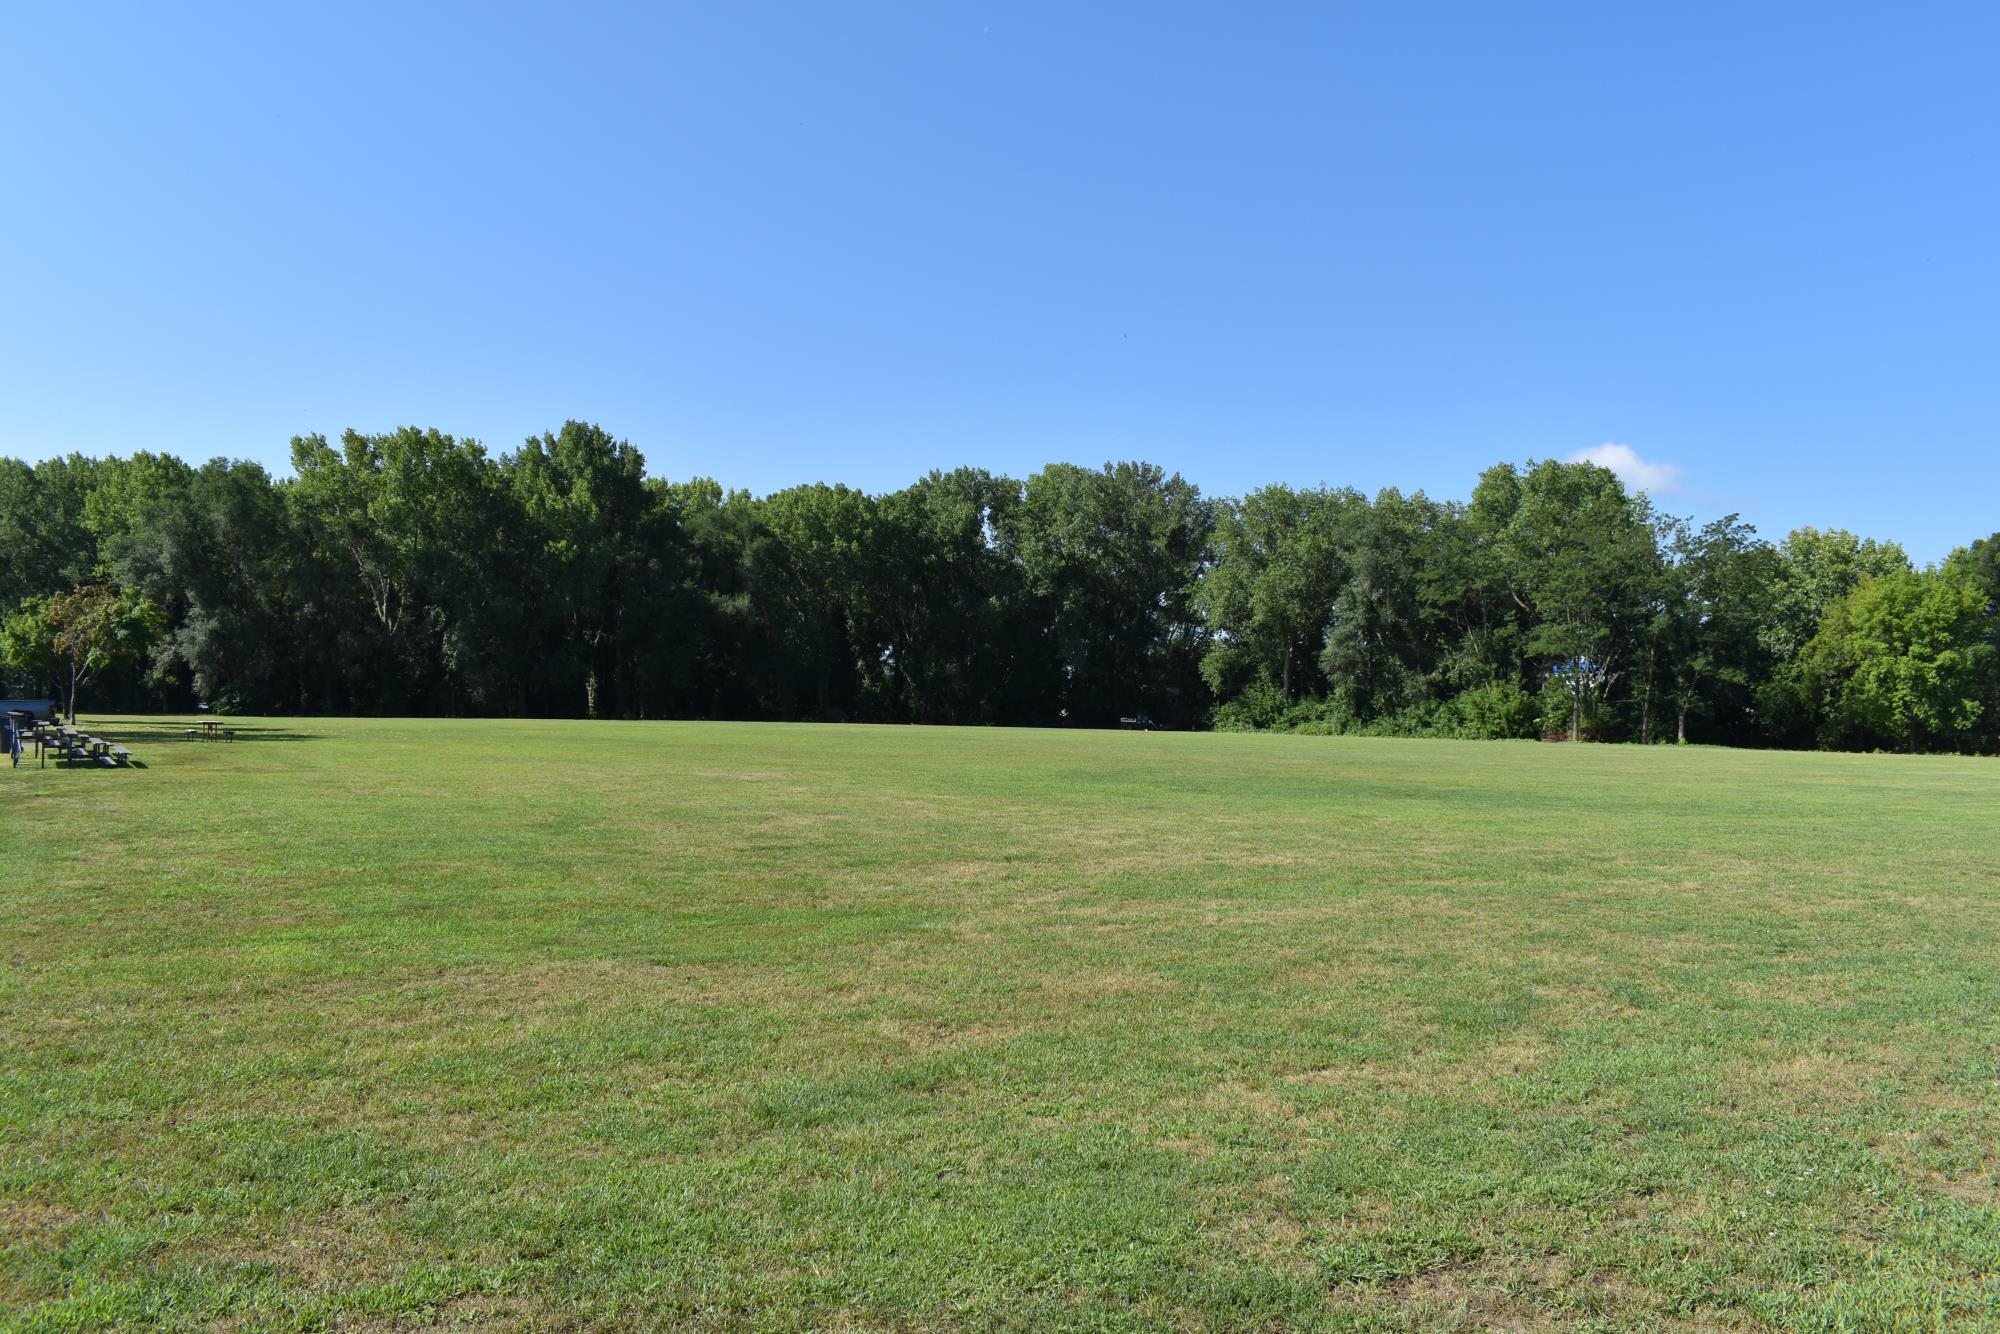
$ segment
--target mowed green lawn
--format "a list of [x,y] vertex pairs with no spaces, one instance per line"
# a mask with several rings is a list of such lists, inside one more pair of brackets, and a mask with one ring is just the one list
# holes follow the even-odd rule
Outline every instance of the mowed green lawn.
[[100,720],[145,760],[143,772],[0,770],[0,1327],[106,1328],[1533,1329],[2000,1329],[2000,763],[1974,760],[1288,737],[684,724],[253,719],[236,743],[192,744],[151,720]]

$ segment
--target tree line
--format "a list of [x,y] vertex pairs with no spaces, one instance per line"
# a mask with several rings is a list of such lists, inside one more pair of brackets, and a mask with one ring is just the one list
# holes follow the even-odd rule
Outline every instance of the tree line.
[[790,719],[1104,727],[1141,712],[1167,726],[1989,752],[2000,750],[2000,533],[1918,569],[1898,545],[1805,527],[1773,545],[1733,516],[1700,526],[1663,513],[1598,465],[1547,461],[1487,469],[1466,502],[1280,485],[1219,499],[1150,463],[1051,464],[1021,481],[974,468],[935,472],[887,495],[813,484],[758,497],[711,481],[649,478],[638,450],[594,425],[573,422],[500,455],[433,429],[293,439],[291,478],[233,459],[194,466],[165,454],[0,462],[0,658],[11,692],[88,693],[97,709],[184,710],[199,702],[234,713],[494,715]]

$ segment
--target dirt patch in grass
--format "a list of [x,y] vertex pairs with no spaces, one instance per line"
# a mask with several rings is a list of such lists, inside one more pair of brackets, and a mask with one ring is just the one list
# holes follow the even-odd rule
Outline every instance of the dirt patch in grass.
[[1280,1122],[1289,1122],[1302,1120],[1291,1104],[1273,1092],[1235,1079],[1220,1081],[1191,1103],[1180,1104],[1195,1109],[1232,1116],[1249,1115],[1256,1118]]
[[1418,1321],[1420,1328],[1496,1334],[1538,1334],[1542,1331],[1599,1328],[1598,1321],[1610,1318],[1607,1328],[1698,1334],[1763,1329],[1754,1322],[1669,1314],[1650,1294],[1619,1274],[1590,1271],[1559,1255],[1510,1259],[1494,1257],[1430,1270],[1390,1283],[1372,1304],[1394,1308],[1399,1316]]
[[1495,1086],[1539,1069],[1550,1059],[1550,1047],[1538,1036],[1524,1033],[1458,1056],[1433,1051],[1414,1051],[1405,1058],[1390,1062],[1327,1066],[1287,1076],[1286,1084],[1336,1087],[1366,1094],[1396,1097],[1420,1096],[1450,1098],[1489,1103],[1495,1101]]
[[1561,1261],[1547,1258],[1526,1265],[1468,1264],[1434,1270],[1397,1281],[1386,1290],[1387,1301],[1402,1314],[1449,1329],[1505,1332],[1511,1334],[1562,1328],[1566,1322],[1554,1314],[1555,1292],[1568,1280],[1569,1270]]
[[1314,1267],[1313,1257],[1305,1248],[1312,1231],[1286,1207],[1293,1191],[1289,1178],[1276,1174],[1258,1182],[1253,1210],[1230,1219],[1219,1229],[1221,1244],[1233,1253],[1262,1266],[1299,1274],[1310,1273]]
[[1923,1184],[1929,1189],[1973,1205],[1989,1209],[2000,1209],[2000,1179],[1990,1167],[1972,1174],[1956,1175],[1934,1172],[1923,1174]]
[[0,1242],[9,1243],[24,1242],[66,1228],[80,1220],[81,1215],[66,1207],[48,1202],[16,1197],[0,1196]]
[[1895,1066],[1886,1056],[1866,1052],[1818,1052],[1777,1056],[1767,1064],[1741,1067],[1726,1076],[1727,1082],[1741,1088],[1747,1101],[1766,1104],[1774,1100],[1793,1108],[1817,1110],[1856,1106],[1872,1097],[1871,1085],[1891,1074]]

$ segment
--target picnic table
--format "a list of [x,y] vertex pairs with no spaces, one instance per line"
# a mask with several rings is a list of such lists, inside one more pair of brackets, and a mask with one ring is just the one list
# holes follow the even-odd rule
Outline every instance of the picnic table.
[[225,740],[234,740],[234,728],[224,728],[222,720],[213,718],[199,719],[196,726],[187,729],[188,736],[199,736],[203,741],[215,739],[219,734]]

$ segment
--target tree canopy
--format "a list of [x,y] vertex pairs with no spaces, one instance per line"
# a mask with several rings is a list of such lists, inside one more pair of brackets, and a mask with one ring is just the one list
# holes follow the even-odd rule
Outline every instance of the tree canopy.
[[0,665],[9,686],[137,709],[213,705],[241,712],[698,717],[1103,727],[1140,712],[1170,726],[1981,751],[2000,750],[2000,534],[1973,540],[1935,568],[1917,570],[1896,543],[1805,527],[1772,545],[1734,515],[1700,526],[1662,513],[1594,464],[1533,461],[1487,469],[1465,503],[1400,492],[1275,485],[1221,499],[1148,462],[1055,463],[1019,480],[973,468],[935,471],[887,495],[816,483],[756,497],[709,479],[651,477],[637,448],[598,426],[573,420],[504,454],[431,428],[295,438],[289,478],[224,458],[195,466],[163,454],[0,462]]

